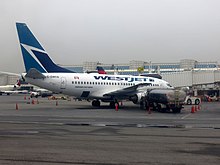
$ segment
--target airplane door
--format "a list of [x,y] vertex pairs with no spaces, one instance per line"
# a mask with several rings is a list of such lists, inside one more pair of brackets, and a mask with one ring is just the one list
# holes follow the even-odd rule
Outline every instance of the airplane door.
[[61,84],[60,89],[66,89],[66,82],[67,82],[65,77],[61,77]]

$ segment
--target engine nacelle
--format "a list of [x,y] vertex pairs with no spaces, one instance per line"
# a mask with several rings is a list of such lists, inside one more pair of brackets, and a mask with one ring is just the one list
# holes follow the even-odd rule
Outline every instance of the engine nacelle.
[[135,104],[139,104],[141,100],[141,98],[145,96],[143,93],[138,93],[134,95],[129,98],[129,100],[133,102]]

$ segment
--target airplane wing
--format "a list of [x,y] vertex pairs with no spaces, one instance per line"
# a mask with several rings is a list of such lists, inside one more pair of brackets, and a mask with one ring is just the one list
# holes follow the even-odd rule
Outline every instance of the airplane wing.
[[116,97],[127,96],[134,94],[138,92],[138,88],[149,86],[152,84],[150,83],[143,83],[139,84],[129,87],[118,90],[108,93],[107,93],[102,96],[112,96]]

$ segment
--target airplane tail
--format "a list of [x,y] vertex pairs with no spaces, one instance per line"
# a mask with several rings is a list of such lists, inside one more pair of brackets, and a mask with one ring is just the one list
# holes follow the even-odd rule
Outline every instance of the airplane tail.
[[19,86],[21,86],[21,84],[20,80],[17,80],[17,81],[16,85]]
[[20,79],[19,81],[18,79],[15,85],[14,83],[14,87],[15,89],[20,87],[21,85]]
[[25,67],[27,73],[30,69],[35,69],[39,71],[41,73],[51,73],[58,72],[69,73],[74,72],[64,68],[63,68],[55,64],[50,58],[48,54],[41,45],[30,30],[25,23],[16,23],[17,30],[21,49]]
[[97,66],[98,73],[101,74],[106,74],[105,69],[104,71],[103,67],[99,66]]

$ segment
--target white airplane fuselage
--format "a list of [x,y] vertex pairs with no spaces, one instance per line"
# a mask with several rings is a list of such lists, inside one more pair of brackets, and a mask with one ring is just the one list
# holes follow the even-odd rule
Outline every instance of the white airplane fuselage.
[[[104,95],[111,92],[125,88],[131,87],[135,85],[141,84],[149,84],[142,87],[138,87],[138,91],[142,92],[151,89],[165,89],[172,88],[168,86],[166,81],[160,79],[147,77],[137,76],[115,75],[106,75],[108,74],[102,75],[98,74],[76,73],[42,73],[46,77],[41,79],[36,79],[25,77],[25,81],[40,87],[50,90],[54,92],[61,93],[79,98],[103,98]],[[22,75],[25,76],[25,74]]]

